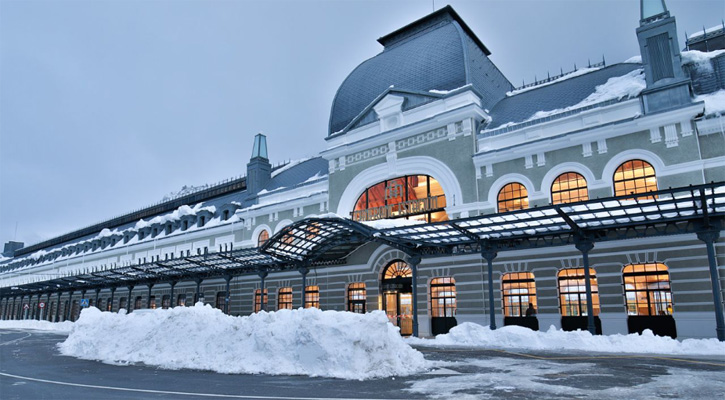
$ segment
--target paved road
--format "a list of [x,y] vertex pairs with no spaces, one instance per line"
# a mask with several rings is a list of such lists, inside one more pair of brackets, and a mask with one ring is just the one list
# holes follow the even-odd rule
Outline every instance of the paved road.
[[420,349],[428,359],[435,362],[436,368],[427,373],[414,376],[362,381],[355,381],[297,376],[231,375],[189,370],[163,370],[143,365],[112,365],[59,355],[54,346],[66,336],[44,332],[0,330],[0,399],[199,399],[203,398],[272,399],[365,399],[464,398],[549,399],[580,399],[663,398],[706,399],[725,398],[725,355],[705,358],[658,357],[536,353],[518,353],[489,350],[462,350]]

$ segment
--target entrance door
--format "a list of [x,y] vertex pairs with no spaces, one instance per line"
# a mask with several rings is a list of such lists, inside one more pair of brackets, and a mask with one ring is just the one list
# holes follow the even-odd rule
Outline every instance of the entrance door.
[[412,293],[391,292],[385,292],[384,299],[385,302],[384,307],[387,315],[391,323],[400,328],[401,335],[408,336],[413,333]]

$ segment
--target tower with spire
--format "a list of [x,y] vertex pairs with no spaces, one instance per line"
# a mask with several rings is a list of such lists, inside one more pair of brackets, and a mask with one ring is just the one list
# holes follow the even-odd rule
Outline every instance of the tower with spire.
[[644,101],[645,113],[649,114],[685,106],[691,102],[690,95],[690,81],[682,69],[675,18],[670,15],[664,0],[640,0],[641,10],[640,26],[636,29],[646,80],[646,89],[642,92]]
[[271,178],[271,165],[268,159],[266,136],[259,132],[254,138],[253,151],[249,162],[247,165],[247,193],[252,197],[256,196],[258,192],[262,190]]

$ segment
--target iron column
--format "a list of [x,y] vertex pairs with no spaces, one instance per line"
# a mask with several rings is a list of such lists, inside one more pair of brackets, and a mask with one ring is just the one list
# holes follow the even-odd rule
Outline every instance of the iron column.
[[696,233],[698,238],[707,244],[706,245],[713,296],[714,307],[716,315],[716,332],[719,341],[725,341],[725,322],[723,315],[722,288],[720,282],[720,277],[718,271],[714,248],[714,243],[719,237],[719,232],[713,229]]
[[490,325],[491,330],[496,330],[496,317],[494,301],[494,293],[493,270],[493,261],[497,256],[497,252],[489,247],[487,245],[482,252],[482,256],[487,262],[488,288],[489,305]]

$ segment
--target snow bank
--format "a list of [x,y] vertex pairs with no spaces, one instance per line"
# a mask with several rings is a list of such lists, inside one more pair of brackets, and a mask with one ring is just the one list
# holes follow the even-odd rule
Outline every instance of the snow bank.
[[408,343],[429,346],[467,346],[535,350],[573,350],[591,352],[622,353],[640,353],[698,355],[725,355],[725,343],[720,342],[716,339],[687,339],[680,341],[667,337],[655,336],[651,331],[647,330],[641,335],[637,334],[621,335],[592,335],[587,331],[566,332],[557,329],[552,326],[545,332],[531,330],[527,328],[516,326],[507,326],[492,331],[489,327],[467,322],[452,328],[448,334],[438,336],[434,339],[423,339],[413,338],[407,339]]
[[237,317],[225,315],[220,310],[199,304],[193,307],[179,307],[125,315],[100,311],[94,308],[84,309],[69,336],[59,347],[62,354],[81,358],[114,362],[139,362],[169,369],[186,368],[208,370],[224,373],[260,373],[278,375],[303,375],[352,379],[364,379],[414,374],[426,368],[428,364],[420,353],[404,342],[396,328],[389,324],[386,315],[380,311],[364,314],[308,309],[288,310]]
[[713,93],[703,95],[695,96],[694,101],[705,101],[705,115],[725,115],[725,90],[720,90]]
[[70,332],[73,326],[73,322],[67,321],[56,323],[46,321],[30,320],[4,320],[0,322],[0,329],[14,329],[52,331],[52,332],[65,333]]

